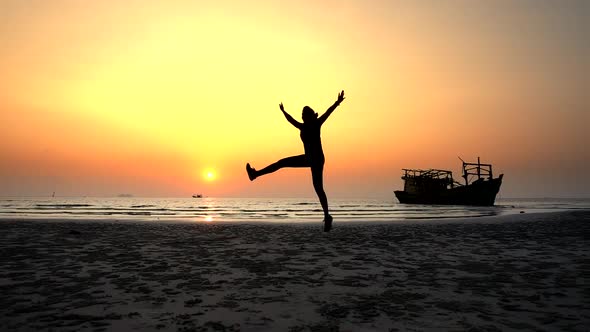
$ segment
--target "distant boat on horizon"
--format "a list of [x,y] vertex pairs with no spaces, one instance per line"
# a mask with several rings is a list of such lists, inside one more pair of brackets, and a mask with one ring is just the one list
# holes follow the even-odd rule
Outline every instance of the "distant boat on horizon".
[[192,198],[201,198],[204,196],[201,194],[194,194],[193,193]]
[[411,204],[435,204],[458,205],[493,206],[495,202],[495,198],[502,184],[503,174],[500,174],[498,178],[493,178],[492,168],[492,164],[481,164],[478,156],[478,163],[467,163],[460,158],[463,163],[463,172],[464,184],[455,181],[452,176],[452,172],[447,170],[431,169],[424,170],[418,169],[403,169],[404,190],[400,191],[393,191],[400,203]]

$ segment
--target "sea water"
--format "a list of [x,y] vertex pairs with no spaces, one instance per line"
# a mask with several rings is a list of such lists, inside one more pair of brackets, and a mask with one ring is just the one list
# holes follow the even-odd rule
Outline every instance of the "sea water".
[[[87,197],[40,197],[30,198],[5,197],[0,199],[0,218],[21,219],[72,219],[141,220],[154,221],[163,220],[221,222],[227,221],[238,222],[315,222],[323,220],[322,208],[316,198],[217,198],[211,197],[195,198]],[[330,199],[330,212],[338,222],[392,221],[489,216],[524,212],[529,213],[581,209],[590,209],[590,199],[498,199],[495,206],[483,207],[448,205],[420,205],[400,204],[394,197],[385,199]]]

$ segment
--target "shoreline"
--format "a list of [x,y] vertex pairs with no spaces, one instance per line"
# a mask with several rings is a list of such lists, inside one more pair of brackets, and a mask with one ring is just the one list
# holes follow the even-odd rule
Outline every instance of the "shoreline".
[[[286,224],[319,223],[323,222],[323,214],[317,200],[305,199],[253,199],[209,198],[201,200],[189,199],[99,199],[79,197],[71,199],[27,200],[3,201],[0,213],[0,219],[39,220],[57,221],[61,220],[106,221],[134,221],[178,223],[193,223],[197,222],[216,223],[257,223],[262,222]],[[488,207],[444,205],[420,205],[400,204],[390,199],[335,199],[331,204],[331,213],[338,224],[357,223],[382,223],[393,222],[398,223],[423,222],[430,219],[439,220],[444,219],[455,220],[459,218],[466,219],[517,214],[522,211],[526,213],[539,213],[583,209],[590,209],[590,200],[521,200],[509,201]]]
[[0,330],[70,330],[99,331],[119,330],[164,331],[313,331],[462,330],[562,330],[583,331],[590,323],[590,248],[586,242],[590,233],[590,210],[435,220],[404,223],[340,223],[329,233],[321,232],[321,221],[308,223],[235,223],[117,222],[0,220],[0,292]]
[[[0,216],[0,222],[9,222],[13,221],[28,222],[56,222],[62,223],[75,222],[86,223],[90,222],[105,223],[125,223],[156,224],[160,223],[167,224],[179,224],[184,225],[188,224],[225,225],[308,225],[322,223],[323,218],[318,213],[318,217],[314,219],[302,219],[297,221],[281,219],[259,221],[261,220],[239,220],[231,219],[229,220],[217,219],[213,221],[208,221],[203,218],[192,218],[188,217],[170,218],[163,217],[153,218],[115,218],[106,216],[103,218],[91,218],[89,217],[77,218],[59,216],[53,217],[14,217]],[[479,223],[489,223],[523,221],[533,218],[574,213],[590,213],[590,208],[565,209],[553,209],[531,212],[521,212],[517,210],[490,215],[455,217],[456,216],[432,218],[424,217],[397,219],[347,220],[342,221],[334,217],[334,224],[342,226],[377,225],[432,224],[459,223],[467,223],[476,221]]]

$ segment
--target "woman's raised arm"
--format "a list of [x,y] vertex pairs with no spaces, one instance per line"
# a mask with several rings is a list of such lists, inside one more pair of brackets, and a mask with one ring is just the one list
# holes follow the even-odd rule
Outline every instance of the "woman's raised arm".
[[299,129],[301,129],[302,125],[303,124],[297,121],[284,110],[284,107],[282,103],[279,104],[280,109],[284,115],[287,120],[294,126]]
[[343,90],[338,94],[338,98],[336,102],[329,108],[328,108],[326,112],[319,117],[320,124],[323,124],[332,113],[340,104],[345,98],[344,96],[344,92]]

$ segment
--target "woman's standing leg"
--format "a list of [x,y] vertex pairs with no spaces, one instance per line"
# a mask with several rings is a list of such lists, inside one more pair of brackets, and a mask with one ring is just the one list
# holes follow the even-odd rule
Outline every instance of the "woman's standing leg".
[[282,168],[287,167],[309,167],[310,165],[305,155],[298,155],[284,158],[258,171],[251,167],[249,163],[245,166],[249,177],[251,181],[255,179],[260,176],[267,174],[272,173]]
[[329,213],[328,201],[323,186],[323,172],[324,164],[322,163],[317,165],[313,165],[311,168],[313,185],[323,210],[324,214],[324,231],[330,231],[332,224],[332,217]]

